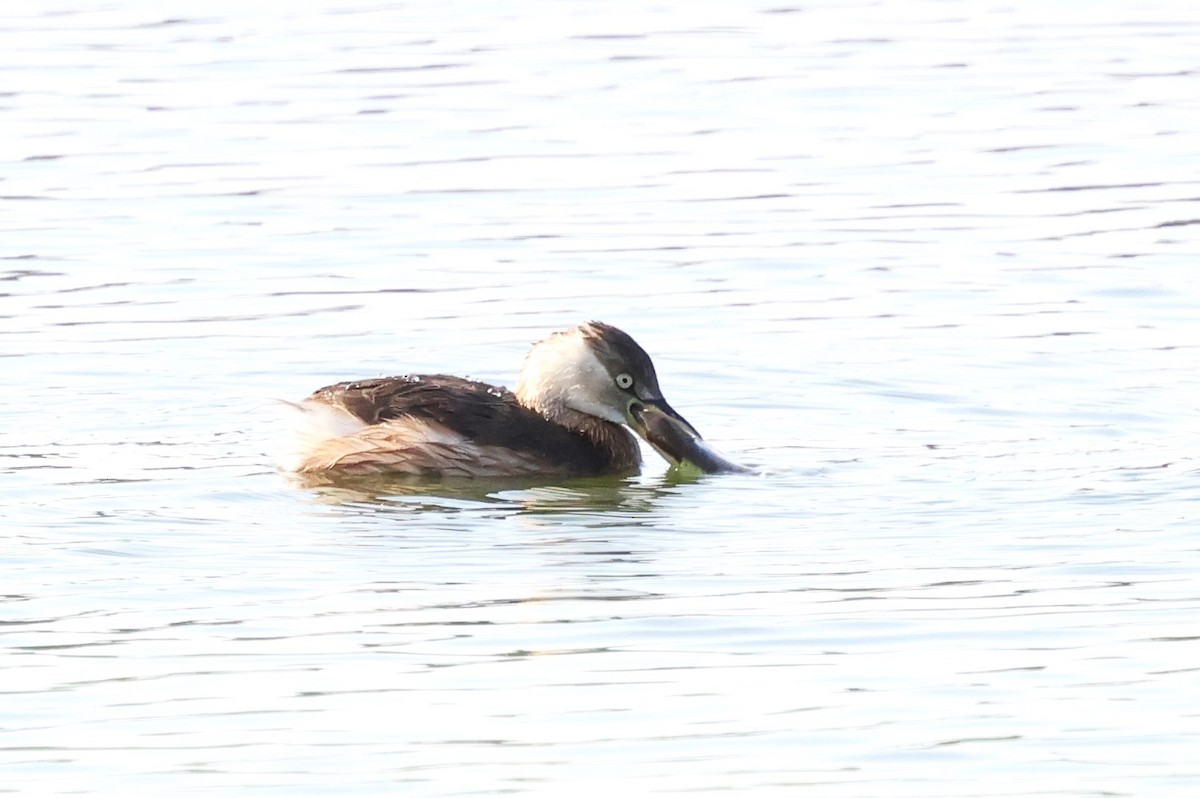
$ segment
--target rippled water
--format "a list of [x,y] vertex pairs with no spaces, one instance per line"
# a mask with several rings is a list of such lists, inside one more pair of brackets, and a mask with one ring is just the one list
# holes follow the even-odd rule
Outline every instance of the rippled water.
[[[446,5],[39,3],[1,11],[0,350],[3,584],[0,588],[0,791],[15,794],[667,794],[679,792],[841,796],[1192,796],[1200,786],[1197,398],[1200,12],[1185,3],[1051,3],[547,3]],[[654,355],[667,398],[719,447],[763,475],[692,478],[671,473],[651,454],[639,478],[458,485],[300,484],[273,470],[274,397],[297,398],[333,380],[403,372],[451,372],[511,384],[529,341],[592,317],[623,326]]]

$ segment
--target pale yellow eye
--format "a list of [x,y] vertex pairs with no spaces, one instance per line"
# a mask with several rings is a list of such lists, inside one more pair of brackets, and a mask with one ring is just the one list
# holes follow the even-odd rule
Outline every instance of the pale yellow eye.
[[615,381],[617,386],[622,389],[626,390],[632,387],[634,383],[632,376],[626,373],[623,373],[616,376]]

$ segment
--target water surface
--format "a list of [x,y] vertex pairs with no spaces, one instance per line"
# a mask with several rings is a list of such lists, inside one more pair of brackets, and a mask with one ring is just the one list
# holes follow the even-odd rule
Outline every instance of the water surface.
[[[1198,786],[1197,405],[1197,90],[1200,14],[1178,3],[944,3],[788,5],[577,3],[262,6],[140,3],[51,4],[1,11],[0,391],[3,548],[0,790],[16,795],[161,793],[395,795],[725,793],[840,796],[1193,796]],[[275,398],[295,399],[335,380],[405,372],[450,372],[511,385],[530,340],[591,318],[621,325],[652,353],[669,400],[721,450],[762,474],[695,478],[670,472],[651,452],[638,478],[438,485],[297,483],[274,470]]]

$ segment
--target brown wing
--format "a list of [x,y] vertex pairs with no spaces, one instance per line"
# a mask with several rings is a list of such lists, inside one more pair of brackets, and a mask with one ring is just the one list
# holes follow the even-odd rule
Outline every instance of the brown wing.
[[513,393],[502,387],[446,375],[407,375],[340,383],[317,390],[309,399],[340,408],[369,426],[402,422],[406,419],[437,424],[476,446],[504,449],[523,459],[535,458],[546,463],[548,469],[584,474],[604,473],[613,467],[611,453],[585,436],[551,422],[538,413],[522,406]]

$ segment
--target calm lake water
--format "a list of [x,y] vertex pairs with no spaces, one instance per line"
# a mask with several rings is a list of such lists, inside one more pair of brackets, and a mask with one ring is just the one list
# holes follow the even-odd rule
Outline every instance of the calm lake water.
[[[1200,9],[1187,2],[987,2],[639,3],[633,2],[188,4],[114,1],[7,5],[0,13],[0,450],[3,580],[0,590],[0,794],[517,795],[1188,796],[1200,791],[1200,361]],[[464,484],[301,484],[274,470],[276,404],[341,378],[444,371],[511,385],[529,342],[591,318],[623,326],[654,355],[667,398],[720,449],[761,474],[694,478],[672,473],[651,451],[637,478]]]

